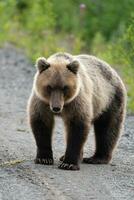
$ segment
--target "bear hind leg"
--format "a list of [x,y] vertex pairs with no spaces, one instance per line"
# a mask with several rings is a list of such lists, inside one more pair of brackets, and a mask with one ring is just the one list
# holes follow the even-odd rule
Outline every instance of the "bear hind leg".
[[121,96],[115,96],[119,98],[117,99],[112,103],[108,110],[103,113],[99,118],[94,121],[95,139],[96,145],[96,149],[95,153],[92,157],[88,158],[84,158],[83,161],[84,163],[93,164],[105,164],[109,163],[112,157],[112,154],[115,147],[119,138],[124,120],[125,110],[125,103],[123,97],[121,100]]

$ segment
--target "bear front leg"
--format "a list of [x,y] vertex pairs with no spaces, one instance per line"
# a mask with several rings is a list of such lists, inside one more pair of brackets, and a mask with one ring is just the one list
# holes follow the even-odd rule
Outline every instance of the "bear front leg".
[[89,123],[85,123],[84,120],[70,119],[72,120],[70,120],[66,122],[67,134],[67,146],[66,150],[65,155],[62,160],[62,164],[61,162],[59,166],[60,169],[71,170],[79,170],[79,164],[83,150],[83,146],[86,140],[88,133],[89,129],[89,125],[86,125]]
[[44,121],[39,117],[34,117],[32,116],[31,122],[31,126],[35,139],[37,147],[37,154],[35,159],[35,163],[37,164],[52,165],[54,161],[53,159],[52,144],[52,132],[54,123],[54,119],[52,118],[47,119],[47,121],[44,120]]

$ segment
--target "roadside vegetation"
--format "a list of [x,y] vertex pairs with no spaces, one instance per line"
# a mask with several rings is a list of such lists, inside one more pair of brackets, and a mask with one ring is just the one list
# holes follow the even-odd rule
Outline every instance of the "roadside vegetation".
[[70,0],[66,1],[58,0],[15,0],[0,0],[0,42],[1,46],[8,42],[18,47],[22,48],[33,62],[39,56],[48,56],[53,53],[59,51],[66,51],[75,54],[84,53],[93,54],[103,59],[111,64],[116,69],[123,79],[126,85],[128,92],[128,113],[134,113],[134,0],[102,0]]

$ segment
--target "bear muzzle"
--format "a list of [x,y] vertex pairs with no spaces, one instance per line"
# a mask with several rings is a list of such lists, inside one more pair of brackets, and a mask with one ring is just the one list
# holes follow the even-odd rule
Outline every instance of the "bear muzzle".
[[53,107],[52,110],[54,113],[60,113],[61,112],[61,108],[59,107]]
[[55,91],[53,92],[52,92],[50,100],[50,108],[53,113],[61,113],[64,105],[64,102],[62,93],[58,92],[59,91]]

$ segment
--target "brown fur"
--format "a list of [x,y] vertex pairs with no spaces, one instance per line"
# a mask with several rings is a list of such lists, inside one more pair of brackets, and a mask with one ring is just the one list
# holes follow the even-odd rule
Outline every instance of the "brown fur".
[[53,164],[52,142],[51,144],[54,122],[54,115],[58,115],[62,117],[66,128],[66,141],[67,145],[65,155],[61,158],[62,162],[59,166],[60,169],[79,170],[79,163],[82,157],[84,144],[87,138],[91,126],[94,125],[96,145],[96,149],[95,153],[92,157],[83,159],[84,163],[98,164],[107,163],[111,160],[113,151],[117,143],[119,137],[121,133],[125,115],[126,97],[126,90],[121,80],[115,71],[106,63],[93,56],[83,55],[75,56],[65,53],[59,53],[53,55],[46,60],[45,58],[39,58],[36,64],[38,69],[34,80],[32,94],[28,106],[29,120],[37,145],[37,155],[35,161],[36,163],[47,164]]

